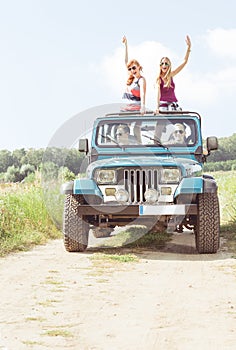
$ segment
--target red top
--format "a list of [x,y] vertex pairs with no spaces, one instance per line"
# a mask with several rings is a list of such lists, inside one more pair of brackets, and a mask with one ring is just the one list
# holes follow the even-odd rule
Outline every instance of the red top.
[[178,101],[175,95],[175,84],[173,80],[173,78],[171,78],[171,83],[169,89],[168,87],[164,87],[164,82],[162,78],[161,77],[160,88],[160,101],[172,102],[176,102]]

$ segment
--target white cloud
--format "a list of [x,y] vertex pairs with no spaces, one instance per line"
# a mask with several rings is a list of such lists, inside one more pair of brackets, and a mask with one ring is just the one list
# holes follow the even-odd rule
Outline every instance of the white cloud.
[[225,69],[218,71],[215,75],[213,79],[215,84],[216,84],[221,91],[223,90],[221,89],[227,89],[227,93],[234,93],[234,97],[235,96],[236,80],[236,64],[235,66],[231,66]]
[[175,77],[176,89],[176,94],[179,101],[181,105],[188,105],[190,109],[192,105],[201,107],[202,106],[206,106],[213,103],[217,100],[219,94],[218,87],[213,81],[211,76],[205,76],[204,79],[198,74],[188,71],[181,75],[181,73]]
[[236,58],[236,44],[235,46],[236,38],[236,29],[228,29],[228,30],[220,28],[219,28],[212,30],[208,30],[207,35],[206,33],[205,39],[208,45],[213,52],[221,57],[234,58]]

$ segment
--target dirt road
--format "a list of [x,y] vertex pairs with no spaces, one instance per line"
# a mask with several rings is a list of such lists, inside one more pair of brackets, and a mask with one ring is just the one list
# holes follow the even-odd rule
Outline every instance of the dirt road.
[[137,261],[120,263],[108,260],[93,250],[88,250],[80,255],[65,252],[62,240],[52,241],[45,246],[37,247],[31,251],[13,255],[0,259],[0,297],[1,301],[0,312],[0,349],[14,350],[29,349],[39,350],[43,349],[120,350],[148,350],[231,349],[236,349],[236,261],[222,248],[216,255],[199,255],[195,252],[193,235],[189,234],[175,236],[163,251],[139,251]]

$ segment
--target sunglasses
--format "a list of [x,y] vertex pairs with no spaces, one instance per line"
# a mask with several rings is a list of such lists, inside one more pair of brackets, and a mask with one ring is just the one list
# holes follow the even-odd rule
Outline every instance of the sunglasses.
[[163,66],[169,66],[169,63],[165,62],[161,62],[160,65],[161,66],[165,65]]
[[182,134],[185,132],[182,130],[178,130],[174,131],[175,134],[179,133]]
[[138,68],[135,66],[131,66],[133,67],[128,68],[128,71],[135,70]]

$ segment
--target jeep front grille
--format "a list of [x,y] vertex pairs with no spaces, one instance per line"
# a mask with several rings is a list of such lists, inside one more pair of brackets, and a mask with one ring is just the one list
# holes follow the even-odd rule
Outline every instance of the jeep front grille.
[[126,169],[128,170],[124,170],[124,185],[129,194],[129,202],[132,203],[141,203],[145,201],[144,194],[147,189],[152,188],[158,190],[158,186],[159,182],[160,174],[158,169]]

